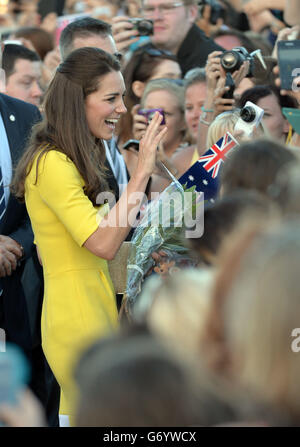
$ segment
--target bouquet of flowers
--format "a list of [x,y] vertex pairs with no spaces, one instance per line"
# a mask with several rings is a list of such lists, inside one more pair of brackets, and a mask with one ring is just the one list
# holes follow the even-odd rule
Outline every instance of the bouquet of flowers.
[[195,222],[199,221],[199,213],[201,200],[203,204],[203,194],[196,191],[194,186],[188,189],[183,186],[173,177],[173,181],[161,194],[157,199],[149,203],[142,219],[136,228],[132,238],[127,267],[127,283],[124,301],[126,311],[130,314],[133,307],[141,290],[141,284],[147,272],[156,264],[151,255],[155,252],[163,251],[170,262],[169,266],[174,267],[175,264],[179,265],[194,265],[188,254],[188,249],[184,246],[184,242],[183,232],[188,228],[195,227]]

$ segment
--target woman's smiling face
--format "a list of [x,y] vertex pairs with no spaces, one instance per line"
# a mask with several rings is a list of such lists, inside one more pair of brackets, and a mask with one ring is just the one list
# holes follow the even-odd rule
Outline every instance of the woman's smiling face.
[[205,101],[207,88],[205,82],[197,82],[187,87],[185,95],[185,118],[187,125],[189,131],[195,142],[197,141],[199,121],[202,112],[201,108]]
[[125,86],[122,74],[118,71],[112,71],[99,79],[99,85],[97,90],[86,97],[85,104],[87,121],[90,132],[97,138],[107,140],[111,139],[115,130],[118,121],[122,113],[126,113],[126,108],[123,101],[125,92]]

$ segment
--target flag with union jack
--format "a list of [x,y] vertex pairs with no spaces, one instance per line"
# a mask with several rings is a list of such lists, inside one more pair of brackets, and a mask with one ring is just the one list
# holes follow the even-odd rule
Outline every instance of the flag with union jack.
[[179,182],[189,188],[196,185],[196,190],[204,193],[205,200],[212,200],[217,196],[219,187],[219,177],[221,165],[225,162],[228,154],[232,149],[238,145],[238,143],[228,131],[223,137],[219,140],[202,156],[179,178]]

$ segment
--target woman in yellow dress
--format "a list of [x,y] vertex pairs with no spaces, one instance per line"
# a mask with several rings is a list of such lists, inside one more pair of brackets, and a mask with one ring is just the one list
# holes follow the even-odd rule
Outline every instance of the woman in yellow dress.
[[123,100],[125,88],[118,61],[112,56],[97,48],[82,48],[73,52],[58,68],[44,100],[44,119],[34,129],[27,149],[17,168],[14,181],[14,191],[19,198],[25,200],[35,236],[35,241],[43,267],[45,287],[42,315],[42,346],[49,364],[61,388],[60,414],[72,415],[76,397],[76,390],[72,376],[73,366],[81,352],[93,339],[104,336],[117,328],[117,309],[113,287],[106,262],[114,257],[130,229],[130,222],[138,211],[135,192],[144,192],[148,181],[154,169],[157,145],[166,133],[166,127],[160,127],[161,116],[157,113],[149,126],[140,146],[138,166],[121,198],[110,211],[102,196],[107,190],[104,165],[105,155],[102,139],[111,139],[118,119],[126,110]]

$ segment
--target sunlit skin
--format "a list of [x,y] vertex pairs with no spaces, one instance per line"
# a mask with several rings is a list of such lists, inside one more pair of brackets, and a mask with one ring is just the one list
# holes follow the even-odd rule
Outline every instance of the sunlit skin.
[[8,77],[6,83],[6,89],[5,93],[9,96],[19,99],[36,106],[40,106],[41,100],[43,93],[40,84],[42,74],[41,69],[41,63],[38,61],[30,61],[26,59],[17,59],[15,63],[14,70],[13,74]]
[[181,77],[181,70],[179,64],[175,61],[170,60],[166,59],[162,59],[161,61],[154,71],[154,72],[149,80],[157,79],[162,78],[176,79],[180,79]]
[[144,0],[142,5],[156,7],[152,14],[145,14],[145,18],[153,20],[154,24],[154,35],[150,37],[152,41],[156,46],[167,49],[176,54],[181,44],[197,14],[197,10],[195,7],[195,17],[192,17],[190,13],[190,8],[184,6],[180,6],[171,10],[166,14],[164,14],[157,9],[157,6],[168,3],[172,4],[177,3],[177,1],[163,0]]
[[120,72],[112,71],[100,79],[98,90],[86,97],[86,115],[88,126],[92,135],[99,139],[110,140],[114,133],[118,121],[121,115],[127,111],[124,102],[125,86],[122,74]]
[[281,109],[276,96],[272,94],[258,100],[256,104],[260,107],[264,109],[263,123],[267,129],[271,137],[277,140],[284,142],[286,138],[289,128],[289,124],[282,114]]
[[224,36],[219,36],[215,38],[214,39],[215,43],[216,43],[222,47],[226,50],[230,50],[235,47],[242,46],[243,46],[240,40],[236,36],[232,35],[222,35]]
[[148,109],[157,108],[162,108],[165,113],[166,124],[168,129],[167,133],[163,140],[164,151],[168,157],[176,150],[182,141],[182,132],[185,127],[183,116],[178,104],[177,98],[167,91],[163,90],[157,90],[149,93],[146,98],[144,105],[144,108]]
[[99,48],[111,54],[113,54],[117,52],[117,50],[116,45],[112,36],[102,36],[95,34],[91,34],[90,36],[78,37],[75,38],[73,42],[72,48],[73,50],[85,47],[92,47]]
[[181,79],[181,70],[179,64],[175,61],[170,60],[166,59],[162,59],[156,67],[152,75],[147,82],[135,81],[133,82],[132,87],[135,95],[139,98],[141,98],[148,82],[155,79],[167,78],[168,79]]
[[193,84],[187,88],[185,96],[185,120],[190,134],[195,142],[197,141],[198,130],[199,122],[200,117],[202,113],[201,107],[202,107],[205,101],[207,88],[205,82],[199,82],[194,84]]
[[244,91],[253,87],[254,87],[254,83],[250,80],[251,79],[246,77],[242,79],[243,80],[239,83],[238,87],[235,88],[234,93],[234,99],[238,100],[240,98]]

